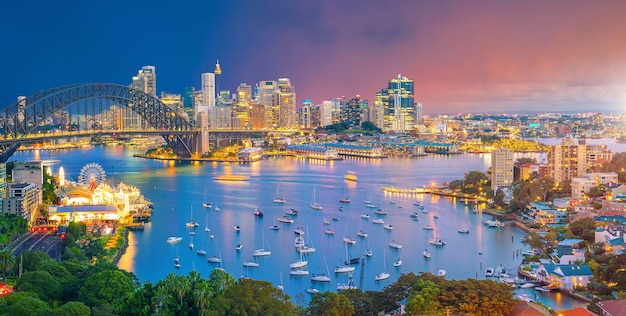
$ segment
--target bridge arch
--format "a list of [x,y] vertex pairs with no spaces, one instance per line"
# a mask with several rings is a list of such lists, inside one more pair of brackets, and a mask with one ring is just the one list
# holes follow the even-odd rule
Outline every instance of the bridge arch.
[[27,135],[36,133],[38,127],[65,109],[82,102],[92,99],[107,100],[121,106],[127,107],[139,115],[153,128],[164,131],[161,135],[178,156],[186,158],[190,157],[195,150],[198,135],[197,130],[193,124],[156,98],[141,91],[121,85],[108,83],[94,83],[90,84],[73,84],[40,91],[5,108],[0,111],[0,125],[3,129],[0,138],[11,141],[3,150],[0,161],[7,161]]

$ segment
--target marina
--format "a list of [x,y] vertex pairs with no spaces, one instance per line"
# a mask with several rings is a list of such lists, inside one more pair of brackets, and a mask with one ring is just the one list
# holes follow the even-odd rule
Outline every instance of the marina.
[[[236,278],[241,275],[282,285],[285,291],[293,298],[312,286],[311,278],[291,275],[289,265],[301,256],[294,244],[294,229],[268,230],[275,218],[283,216],[283,208],[300,210],[294,219],[293,227],[306,226],[306,238],[318,251],[306,253],[307,273],[324,274],[327,266],[336,267],[340,273],[329,275],[331,281],[315,284],[316,289],[323,291],[357,287],[367,290],[380,290],[392,283],[403,273],[429,272],[436,275],[439,270],[445,270],[447,279],[485,278],[484,270],[502,263],[509,267],[518,267],[523,256],[515,254],[530,250],[521,240],[526,233],[507,222],[502,228],[488,228],[482,221],[493,218],[486,214],[473,212],[473,207],[453,198],[434,195],[389,193],[381,190],[383,186],[411,187],[461,178],[465,170],[487,170],[490,160],[480,155],[427,156],[414,159],[396,158],[373,160],[345,159],[341,161],[322,162],[287,157],[263,160],[249,164],[195,164],[183,162],[173,167],[168,162],[147,160],[132,157],[132,153],[124,148],[97,146],[78,155],[73,151],[55,152],[53,158],[61,160],[68,175],[75,174],[87,162],[94,161],[100,163],[110,176],[136,186],[155,204],[151,222],[145,224],[144,231],[130,232],[128,251],[120,258],[119,267],[137,274],[138,280],[155,282],[170,273],[187,274],[194,269],[206,277],[214,269],[224,269]],[[390,231],[360,215],[379,216],[362,203],[342,203],[338,201],[342,188],[351,197],[380,196],[380,202],[392,200],[396,203],[385,208],[388,214],[382,223],[394,226]],[[386,271],[391,275],[387,280],[375,281],[374,277],[382,271],[384,250],[391,262],[401,258],[402,264]],[[194,218],[206,219],[205,233],[188,235],[191,207]],[[359,230],[367,231],[367,237],[360,237],[355,244],[344,244],[338,230],[355,236]],[[248,181],[214,181],[213,176],[226,174],[243,175]],[[427,245],[435,234],[447,243],[443,248]],[[220,263],[208,263],[207,257],[196,254],[199,248],[219,259]],[[201,206],[206,201],[218,202],[222,210],[218,212]],[[281,194],[288,198],[286,203],[273,203],[279,183]],[[434,211],[420,214],[420,221],[412,221],[412,214],[420,211],[420,206]],[[343,179],[347,169],[359,176],[358,182]],[[345,265],[345,260],[362,259],[359,265]],[[322,210],[310,209],[314,191],[313,202],[323,206]],[[182,239],[172,244],[164,242],[171,236]],[[401,244],[401,249],[389,247],[391,240]],[[258,267],[251,268],[244,266],[244,262],[256,262]],[[420,170],[418,177],[401,170]],[[172,266],[172,259],[179,257],[179,269]],[[470,230],[470,234],[458,233],[460,227]],[[189,249],[192,237],[198,249]],[[462,258],[466,265],[458,266],[458,258]],[[376,166],[376,175],[371,172],[372,166]],[[341,221],[329,221],[335,217],[340,217]],[[289,276],[281,281],[281,273]],[[435,211],[442,218],[434,219]],[[423,230],[427,225],[434,230]],[[362,268],[365,278],[360,279]]]

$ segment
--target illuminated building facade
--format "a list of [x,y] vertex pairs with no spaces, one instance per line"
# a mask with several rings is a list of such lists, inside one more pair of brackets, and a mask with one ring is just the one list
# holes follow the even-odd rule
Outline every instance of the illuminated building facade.
[[251,128],[250,116],[251,116],[252,89],[252,87],[246,83],[242,83],[238,86],[235,98],[235,103],[233,107],[234,120],[236,121],[235,125],[244,128]]
[[514,151],[504,148],[497,148],[492,151],[491,163],[491,188],[495,190],[497,188],[507,187],[511,185],[514,179]]
[[389,81],[388,86],[375,94],[375,101],[380,103],[384,109],[383,124],[379,127],[386,131],[390,131],[405,132],[413,130],[417,124],[416,107],[414,100],[414,81],[400,75]]
[[562,181],[578,177],[583,177],[586,173],[588,168],[587,157],[587,147],[584,140],[580,140],[576,143],[572,138],[564,138],[561,145],[555,145],[551,146],[548,152],[548,166],[551,176],[556,182],[561,183]]
[[8,183],[8,194],[3,203],[3,213],[8,214],[15,214],[26,219],[31,223],[34,221],[37,214],[37,210],[42,200],[41,190],[37,188],[37,185],[33,183]]

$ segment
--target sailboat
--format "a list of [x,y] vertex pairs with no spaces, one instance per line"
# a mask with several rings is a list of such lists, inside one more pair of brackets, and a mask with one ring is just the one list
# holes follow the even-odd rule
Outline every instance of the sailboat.
[[190,221],[185,224],[187,228],[195,228],[199,226],[199,224],[193,220],[193,206],[191,206],[190,209]]
[[202,206],[204,208],[210,208],[212,207],[212,203],[211,202],[207,202],[206,199],[206,190],[205,190]]
[[276,193],[273,199],[273,202],[276,203],[286,203],[286,200],[280,195],[279,184],[277,184],[277,188]]
[[436,246],[443,246],[447,243],[440,238],[441,237],[437,237],[436,233],[435,233],[432,240],[429,241],[430,244]]
[[[201,256],[205,256],[206,255],[206,251],[203,249],[199,249],[201,250],[197,250],[197,254]],[[206,238],[203,238],[202,245],[203,247],[205,244],[204,239]]]
[[350,203],[351,201],[348,196],[343,187],[342,186],[341,195],[339,201],[339,202],[344,203]]
[[302,253],[300,253],[300,260],[298,261],[296,261],[290,264],[290,269],[296,269],[301,268],[308,265],[308,261],[304,260],[303,259]]
[[205,218],[205,229],[204,229],[206,233],[210,232],[210,229],[208,225],[208,213]]
[[308,225],[307,228],[307,243],[306,243],[302,246],[296,249],[301,253],[311,253],[316,251],[316,248],[314,248],[311,241],[310,234],[308,234]]
[[386,252],[384,252],[384,271],[375,276],[375,280],[378,281],[384,280],[389,278],[390,276],[390,275],[387,271]]
[[189,248],[192,249],[194,248],[193,237],[194,236],[190,236],[190,239]]
[[[253,255],[254,257],[267,256],[271,255],[271,250],[269,250],[269,242],[268,245],[268,250],[266,250],[263,248],[261,248],[254,250]],[[264,233],[263,236],[263,243],[265,243],[264,237]]]
[[280,228],[280,226],[276,225],[276,217],[274,217],[274,221],[273,226],[270,226],[269,229],[274,230],[279,230]]
[[316,202],[316,188],[314,185],[314,187],[311,204],[310,207],[315,210],[322,210],[322,206]]
[[311,277],[311,281],[316,282],[330,282],[330,275],[327,263],[325,257],[324,258],[325,264],[326,266],[327,274],[322,273],[320,274],[313,274]]
[[174,266],[175,268],[179,268],[181,267],[180,260],[178,254],[178,248],[176,248],[176,257],[174,259]]
[[284,289],[282,282],[282,271],[280,274],[280,282],[278,286],[277,285],[277,289],[279,289],[281,291],[285,290]]
[[[355,267],[347,264],[343,266],[336,266],[334,270],[335,273],[344,273],[351,272],[355,271]],[[348,254],[348,251],[347,244],[345,244],[346,252],[346,263],[349,263],[350,261]]]

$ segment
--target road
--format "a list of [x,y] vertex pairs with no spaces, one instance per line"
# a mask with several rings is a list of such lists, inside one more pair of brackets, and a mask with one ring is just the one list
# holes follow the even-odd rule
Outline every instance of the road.
[[54,232],[28,232],[21,235],[7,246],[7,249],[11,249],[12,254],[17,257],[24,251],[39,251],[48,253],[51,258],[58,260],[60,259],[61,241],[59,237]]

